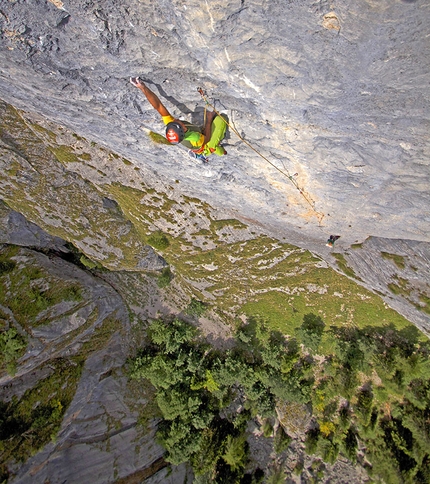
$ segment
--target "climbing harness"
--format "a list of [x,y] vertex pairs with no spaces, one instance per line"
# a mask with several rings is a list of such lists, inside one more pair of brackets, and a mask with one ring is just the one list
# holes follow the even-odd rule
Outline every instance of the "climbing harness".
[[216,114],[221,117],[230,129],[232,131],[237,135],[239,139],[255,152],[263,159],[284,176],[289,179],[299,192],[307,203],[315,213],[318,220],[320,227],[322,221],[324,217],[323,213],[317,211],[315,207],[315,202],[298,184],[294,177],[296,175],[290,175],[287,169],[283,170],[278,167],[273,163],[265,156],[255,148],[246,140],[242,137],[238,131],[222,116],[208,100],[206,95],[202,88],[197,88],[197,90],[201,96],[205,103],[205,110],[204,114],[206,119],[206,114],[207,106],[211,107]]

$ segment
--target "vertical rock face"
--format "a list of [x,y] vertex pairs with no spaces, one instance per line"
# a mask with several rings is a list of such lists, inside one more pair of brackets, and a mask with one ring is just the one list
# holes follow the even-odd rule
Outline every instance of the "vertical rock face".
[[59,237],[51,236],[35,224],[27,221],[23,215],[17,212],[10,210],[4,203],[0,201],[0,226],[2,230],[0,237],[0,243],[4,243],[28,246],[67,252],[66,242]]
[[[5,374],[2,363],[0,367],[0,398],[2,405],[2,442],[7,431],[9,445],[2,446],[1,475],[5,482],[26,483],[39,483],[55,480],[60,481],[106,483],[135,473],[149,476],[167,465],[162,458],[164,450],[154,442],[155,429],[151,425],[148,429],[137,425],[138,413],[127,383],[124,367],[129,350],[130,320],[123,300],[109,284],[54,255],[48,256],[32,250],[8,247],[20,277],[10,281],[9,294],[1,294],[0,311],[2,336],[4,323],[16,328],[26,341],[25,353],[21,355],[15,376]],[[4,425],[4,421],[12,419],[8,402],[12,407],[17,401],[31,403],[31,393],[38,393],[29,419],[13,425]],[[29,301],[25,297],[29,286],[35,294],[40,285],[39,304],[32,300],[32,306],[38,308],[31,314],[23,308]],[[58,427],[54,426],[53,405],[65,410],[58,422]],[[24,288],[19,281],[30,274],[38,274],[31,284]],[[44,408],[44,412],[39,412],[40,425],[34,425],[34,412],[37,407]],[[74,296],[63,300],[56,298],[56,289],[65,293]],[[50,291],[49,306],[40,305],[43,295]],[[172,473],[183,481],[184,468],[180,467]],[[48,236],[39,229],[37,233],[44,236],[40,247],[46,248]],[[48,440],[41,429],[46,426],[53,433]],[[21,309],[9,302],[14,298],[20,298]],[[58,239],[47,246],[57,248]],[[5,296],[13,311],[9,310],[4,302]],[[5,461],[8,469],[5,474]],[[26,447],[23,440],[30,444]],[[27,438],[20,435],[32,435]]]
[[[333,253],[372,236],[369,240],[346,251],[344,256],[355,277],[384,296],[386,301],[429,335],[429,236],[430,232],[429,187],[429,48],[430,6],[426,0],[346,0],[338,4],[324,0],[124,0],[10,0],[0,3],[0,98],[23,110],[36,113],[12,128],[4,113],[0,122],[0,199],[32,207],[25,215],[40,228],[0,205],[0,243],[15,243],[63,251],[64,238],[111,270],[161,270],[166,263],[141,241],[155,228],[153,216],[132,217],[134,204],[158,203],[156,210],[167,213],[176,200],[187,195],[208,203],[226,219],[239,218],[258,230],[327,256],[325,241],[330,233],[342,235]],[[124,335],[116,331],[103,348],[97,348],[86,361],[76,393],[65,416],[58,438],[18,469],[15,482],[32,483],[54,478],[62,482],[112,482],[131,475],[136,481],[156,472],[163,450],[152,442],[153,432],[143,436],[135,425],[138,417],[127,398],[128,387],[122,369],[127,354]],[[163,123],[140,92],[127,82],[130,75],[141,75],[174,116],[202,123],[205,104],[195,88],[202,87],[217,110],[227,113],[230,125],[225,143],[228,156],[211,158],[209,165],[196,165],[181,148],[152,143],[148,130],[163,132]],[[128,332],[128,314],[117,294],[102,283],[81,275],[103,310],[97,290],[111,297],[108,308]],[[162,229],[191,236],[192,214],[177,209]],[[53,137],[42,127],[35,138],[30,117],[55,121],[76,133],[75,140],[68,129]],[[179,467],[168,477],[166,468],[152,477],[152,482],[184,482],[188,471]],[[63,331],[63,322],[35,332],[37,337],[49,343]],[[120,155],[100,157],[87,146],[95,141]],[[68,326],[70,331],[87,319],[77,316]],[[155,203],[154,187],[169,194]],[[18,378],[31,380],[30,369]],[[145,230],[137,232],[135,222],[141,222]],[[206,271],[217,269],[212,260]],[[69,345],[60,356],[69,357]],[[1,114],[8,109],[0,102]]]
[[[428,241],[430,220],[429,205],[428,83],[429,59],[427,35],[430,21],[430,7],[426,1],[348,0],[336,6],[327,1],[278,0],[264,1],[136,1],[35,1],[3,3],[0,10],[1,45],[0,68],[0,97],[20,108],[35,111],[105,145],[169,182],[179,181],[183,191],[242,217],[260,222],[277,235],[289,235],[309,246],[331,232],[341,233],[345,244],[364,240],[368,235]],[[202,122],[204,105],[195,87],[203,87],[218,110],[226,110],[232,125],[265,159],[249,148],[230,130],[226,157],[212,159],[208,168],[195,165],[177,148],[151,144],[144,129],[162,130],[162,122],[139,92],[128,83],[129,75],[142,75],[173,114]]]

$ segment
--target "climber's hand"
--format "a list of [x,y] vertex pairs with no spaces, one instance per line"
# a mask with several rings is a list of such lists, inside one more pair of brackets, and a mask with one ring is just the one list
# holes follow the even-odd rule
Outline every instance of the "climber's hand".
[[130,83],[134,85],[135,87],[139,88],[144,86],[144,85],[139,78],[140,77],[131,77],[130,79]]

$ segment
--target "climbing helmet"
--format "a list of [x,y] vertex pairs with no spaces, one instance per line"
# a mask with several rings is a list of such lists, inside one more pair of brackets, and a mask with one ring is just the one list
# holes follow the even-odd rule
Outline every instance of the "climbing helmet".
[[177,144],[181,142],[184,138],[184,130],[182,126],[177,122],[173,121],[173,122],[168,123],[166,127],[166,137],[171,144]]

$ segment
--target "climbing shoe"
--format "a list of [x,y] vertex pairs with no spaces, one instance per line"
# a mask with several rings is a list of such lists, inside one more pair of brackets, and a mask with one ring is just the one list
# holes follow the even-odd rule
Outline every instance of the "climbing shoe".
[[207,157],[202,154],[198,154],[191,150],[189,150],[188,153],[190,157],[199,161],[203,163],[207,163],[209,161]]

